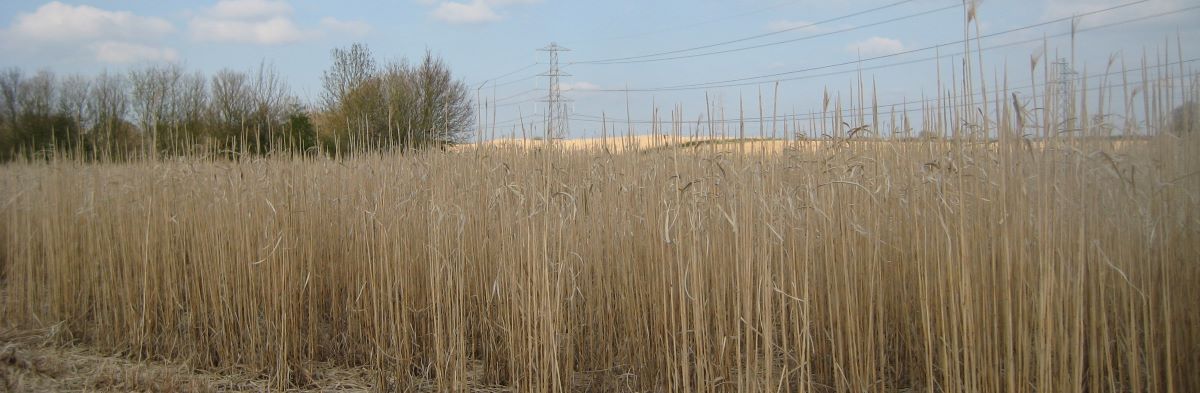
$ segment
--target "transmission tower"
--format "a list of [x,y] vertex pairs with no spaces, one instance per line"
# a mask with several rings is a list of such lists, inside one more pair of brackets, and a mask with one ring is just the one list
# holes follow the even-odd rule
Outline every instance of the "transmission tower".
[[544,101],[547,102],[546,126],[545,139],[550,140],[564,137],[568,132],[567,101],[563,99],[560,84],[560,77],[571,76],[560,71],[558,60],[560,52],[571,50],[553,42],[546,47],[538,50],[549,53],[549,70],[541,76],[549,77],[549,89],[548,94]]
[[1060,58],[1054,64],[1057,68],[1057,86],[1059,97],[1059,106],[1060,120],[1064,128],[1069,127],[1073,113],[1073,107],[1075,103],[1074,84],[1075,79],[1078,73],[1072,68],[1067,60]]

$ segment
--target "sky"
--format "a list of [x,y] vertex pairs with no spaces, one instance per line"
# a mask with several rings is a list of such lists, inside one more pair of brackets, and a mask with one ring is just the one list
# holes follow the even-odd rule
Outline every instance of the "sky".
[[[935,94],[939,67],[947,75],[963,47],[965,8],[974,8],[982,46],[985,72],[992,76],[1007,72],[1011,85],[1030,84],[1029,61],[1046,49],[1052,58],[1072,58],[1071,68],[1092,75],[1102,72],[1111,58],[1126,60],[1129,68],[1140,67],[1142,56],[1170,51],[1169,62],[1184,60],[1189,69],[1200,62],[1187,62],[1200,54],[1200,0],[993,0],[965,6],[961,0],[427,0],[199,0],[83,0],[39,1],[7,0],[0,4],[0,67],[18,67],[29,71],[48,69],[59,75],[119,72],[169,61],[210,75],[223,68],[247,71],[265,61],[275,66],[302,100],[317,105],[331,48],[365,43],[381,61],[419,59],[427,50],[442,58],[487,109],[488,136],[518,135],[515,119],[540,124],[547,87],[548,53],[538,50],[553,42],[571,50],[559,54],[564,94],[570,101],[571,137],[598,135],[598,117],[649,121],[656,106],[664,120],[678,104],[690,122],[705,116],[706,102],[720,102],[729,118],[736,117],[739,97],[756,117],[761,93],[767,112],[806,114],[821,107],[824,91],[849,95],[860,73],[869,87],[873,80],[882,107]],[[1073,56],[1069,35],[1074,15],[1076,31]]]

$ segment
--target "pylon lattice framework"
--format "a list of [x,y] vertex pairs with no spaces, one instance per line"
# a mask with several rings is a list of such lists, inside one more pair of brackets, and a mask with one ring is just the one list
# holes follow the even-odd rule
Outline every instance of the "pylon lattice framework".
[[541,75],[549,78],[549,87],[548,96],[542,101],[547,102],[546,125],[546,140],[565,137],[569,128],[566,103],[569,101],[563,98],[560,83],[560,77],[571,76],[560,71],[558,60],[559,52],[571,50],[552,42],[546,47],[538,50],[549,53],[549,70]]
[[1063,123],[1065,127],[1068,121],[1072,121],[1068,118],[1073,115],[1073,105],[1075,104],[1074,85],[1075,79],[1078,74],[1070,65],[1066,59],[1059,59],[1053,64],[1057,66],[1057,90],[1059,101],[1058,105],[1059,113],[1059,121]]

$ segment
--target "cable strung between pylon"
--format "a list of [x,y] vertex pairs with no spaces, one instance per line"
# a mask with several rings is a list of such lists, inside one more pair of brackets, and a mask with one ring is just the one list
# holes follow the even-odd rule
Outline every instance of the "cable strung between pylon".
[[[807,120],[818,117],[814,114],[805,116],[795,115],[781,115],[761,117],[746,117],[729,119],[711,120],[716,123],[736,123],[742,121],[752,123],[760,121],[795,120]],[[600,122],[605,119],[610,122],[641,124],[664,123],[661,121],[657,121],[640,119],[634,120],[615,117],[601,116],[590,114],[577,113],[572,115],[572,120],[588,122]],[[1166,66],[1167,67],[1198,62],[1200,58],[1192,58],[1146,67],[1141,67],[1124,70],[1121,72],[1134,72]],[[879,107],[891,107],[933,103],[938,99],[931,98],[929,99],[911,100],[895,103],[875,105]],[[1037,83],[1032,81],[1014,82],[1013,85],[1021,86],[1032,85],[1028,87],[1035,89],[1047,86],[1046,82]],[[1085,76],[1079,79],[1085,80],[1108,77],[1112,76],[1110,72]],[[922,108],[911,109],[888,112],[880,112],[880,114],[901,113],[918,111]],[[1093,91],[1106,87],[1102,86],[1096,86],[1080,91]],[[972,96],[982,101],[984,94],[980,93]]]
[[[763,83],[798,80],[862,70],[886,68],[937,59],[938,57],[921,59],[853,70],[800,77],[758,81],[746,83],[735,83],[808,72],[894,57],[961,44],[966,40],[957,40],[929,46],[856,60],[811,67],[797,70],[733,79],[647,88],[607,89],[594,89],[589,91],[606,92],[642,92],[696,90],[727,87],[750,86]],[[1108,12],[1145,2],[1149,0],[1140,0],[1086,13],[1071,17],[1066,17],[1015,28],[968,39],[973,40],[994,37],[1070,20],[1079,17]],[[1193,10],[1200,6],[1192,6],[1175,10],[1082,29],[1074,30],[1078,33],[1116,26]],[[1038,41],[1048,38],[1064,36],[1072,34],[1068,32],[1034,39],[993,46],[978,50],[988,50]],[[964,53],[958,52],[948,56],[960,55]]]
[[[903,0],[894,3],[828,19],[804,25],[767,33],[760,34],[716,43],[681,49],[641,55],[575,62],[569,64],[604,64],[616,62],[675,54],[716,47],[770,36],[813,27],[882,10],[914,1],[915,0]],[[959,4],[952,7],[962,6]]]
[[571,63],[574,64],[606,65],[644,63],[685,59],[732,53],[792,43],[844,33],[887,24],[928,15],[961,7],[961,4],[947,6],[892,18],[857,26],[785,40],[716,51],[670,57],[657,58],[638,60],[580,63]]

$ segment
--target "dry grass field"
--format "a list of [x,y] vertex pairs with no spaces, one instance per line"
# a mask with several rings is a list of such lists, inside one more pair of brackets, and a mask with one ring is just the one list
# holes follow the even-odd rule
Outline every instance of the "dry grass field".
[[1200,258],[1200,176],[1200,138],[1164,136],[1120,144],[1104,139],[1061,139],[1034,145],[1016,141],[971,144],[963,141],[854,142],[769,154],[739,153],[725,145],[621,154],[552,150],[481,149],[469,152],[363,156],[344,160],[278,157],[231,162],[187,159],[99,165],[69,160],[7,164],[0,178],[4,324],[54,330],[53,341],[97,348],[127,360],[167,360],[201,370],[227,370],[261,376],[268,387],[314,387],[322,368],[370,369],[370,387],[391,390],[423,383],[441,390],[505,388],[527,391],[1188,391],[1197,386]]
[[[1060,113],[1049,89],[1026,107],[1009,104],[1007,86],[1000,85],[994,101],[974,102],[970,87],[923,109],[923,125],[946,138],[888,139],[889,133],[847,132],[880,128],[868,106],[831,109],[820,141],[711,139],[615,136],[620,143],[500,141],[435,152],[366,152],[339,157],[279,153],[262,156],[147,158],[114,163],[67,156],[11,162],[0,167],[0,387],[10,391],[146,391],[297,390],[593,392],[1200,392],[1200,141],[1200,133],[1182,132],[1169,111],[1197,94],[1196,77],[1188,73],[1145,83],[1127,98],[1124,123],[1113,125],[1104,113]],[[1124,128],[1124,138],[1099,137]]]

